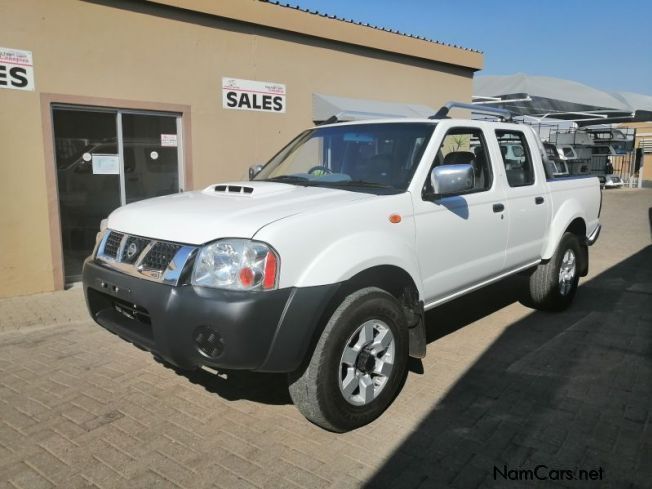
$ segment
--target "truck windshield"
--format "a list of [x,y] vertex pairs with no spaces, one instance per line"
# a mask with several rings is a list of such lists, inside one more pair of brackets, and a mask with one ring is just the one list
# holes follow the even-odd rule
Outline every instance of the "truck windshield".
[[372,123],[367,124],[318,127],[302,133],[271,160],[254,179],[258,181],[276,181],[295,185],[331,187],[363,192],[394,193],[405,191],[413,175],[435,127],[433,123]]

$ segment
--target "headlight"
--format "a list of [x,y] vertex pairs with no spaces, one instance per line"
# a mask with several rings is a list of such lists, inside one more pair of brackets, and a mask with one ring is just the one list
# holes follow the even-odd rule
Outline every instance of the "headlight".
[[279,264],[279,258],[273,249],[264,243],[245,239],[222,239],[201,248],[194,265],[191,282],[194,285],[235,290],[267,290],[276,288]]
[[96,246],[98,245],[101,240],[107,229],[108,219],[105,218],[100,221],[100,229],[98,233],[96,235]]
[[103,219],[100,224],[100,231],[96,235],[96,240],[91,257],[95,258],[97,257],[97,253],[101,242],[105,235],[111,231],[107,229],[106,223],[107,219]]

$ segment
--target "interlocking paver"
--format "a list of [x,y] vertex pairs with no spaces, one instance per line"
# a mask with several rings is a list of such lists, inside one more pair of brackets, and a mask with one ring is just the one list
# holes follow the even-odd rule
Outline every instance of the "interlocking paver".
[[[643,487],[651,480],[652,426],[652,330],[652,263],[648,209],[652,204],[652,191],[620,191],[605,193],[603,236],[592,251],[592,274],[584,280],[575,305],[569,311],[555,315],[532,312],[518,302],[523,284],[517,277],[428,313],[428,355],[420,367],[416,361],[401,395],[379,420],[352,433],[336,435],[307,423],[291,405],[283,376],[242,372],[181,374],[160,364],[149,355],[94,325],[86,316],[80,287],[57,293],[0,300],[0,487],[77,487],[272,488],[429,487],[446,488],[505,487],[503,481],[493,479],[493,465],[517,467],[540,463],[588,468],[604,466],[605,478],[600,487]],[[585,483],[541,481],[530,487],[599,487]]]

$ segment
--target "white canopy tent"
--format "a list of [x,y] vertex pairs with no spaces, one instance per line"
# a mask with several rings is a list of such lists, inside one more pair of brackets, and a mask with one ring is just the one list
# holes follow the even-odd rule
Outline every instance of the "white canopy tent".
[[606,92],[578,82],[550,77],[529,75],[520,73],[516,75],[475,77],[474,82],[474,103],[505,108],[518,115],[532,117],[536,119],[554,119],[572,121],[579,125],[591,125],[595,124],[652,120],[652,97],[640,94],[621,92]]
[[364,99],[340,97],[315,93],[313,97],[313,121],[317,123],[326,121],[333,117],[340,121],[360,120],[384,118],[420,118],[432,116],[436,111],[427,106],[418,104],[407,104]]

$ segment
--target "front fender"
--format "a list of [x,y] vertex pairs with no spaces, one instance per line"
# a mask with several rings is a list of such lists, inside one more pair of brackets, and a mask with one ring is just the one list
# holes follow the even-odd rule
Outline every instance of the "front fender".
[[[278,251],[280,258],[280,268],[279,287],[309,287],[341,283],[369,268],[386,265],[399,267],[410,275],[422,297],[422,289],[415,245],[415,223],[411,195],[406,193],[378,196],[365,195],[352,202],[297,214],[263,227],[254,238],[269,243]],[[389,216],[396,214],[402,218],[396,223],[390,221]]]
[[576,219],[581,218],[586,225],[586,216],[580,203],[577,199],[571,198],[563,202],[563,203],[553,217],[546,241],[542,253],[542,259],[546,260],[551,258],[557,248],[562,236],[572,222]]
[[420,298],[423,297],[418,264],[416,260],[416,252],[406,241],[394,235],[378,231],[373,233],[367,232],[343,236],[325,247],[306,266],[302,274],[298,277],[297,286],[306,287],[324,284],[344,282],[360,272],[376,266],[391,265],[402,269],[410,275],[417,288]]

